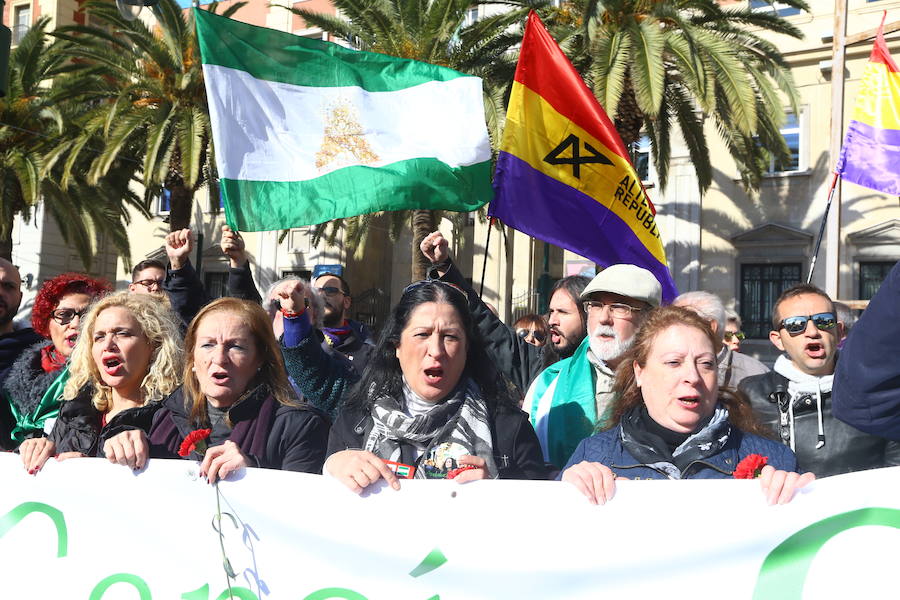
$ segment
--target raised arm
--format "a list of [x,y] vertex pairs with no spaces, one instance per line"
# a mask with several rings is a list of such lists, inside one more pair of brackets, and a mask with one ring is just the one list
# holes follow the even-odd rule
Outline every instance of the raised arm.
[[841,420],[865,432],[895,440],[900,441],[900,361],[896,358],[900,350],[900,261],[893,268],[850,333],[839,356],[833,385],[832,406],[834,415]]
[[260,303],[262,299],[255,285],[250,268],[250,262],[245,247],[245,243],[239,232],[231,229],[228,225],[223,225],[220,246],[222,251],[229,259],[229,269],[226,287],[226,292],[228,296]]
[[190,262],[190,254],[194,247],[193,234],[190,229],[183,229],[168,234],[165,239],[165,247],[169,262],[163,289],[167,295],[174,311],[179,317],[186,328],[198,311],[210,300],[199,277]]
[[514,384],[524,396],[531,382],[543,369],[542,350],[518,337],[514,331],[500,320],[486,305],[452,262],[449,251],[449,244],[440,232],[434,232],[421,241],[420,250],[432,264],[432,273],[436,273],[441,280],[455,285],[463,290],[467,295],[475,325],[487,345],[489,353],[494,357],[498,370]]

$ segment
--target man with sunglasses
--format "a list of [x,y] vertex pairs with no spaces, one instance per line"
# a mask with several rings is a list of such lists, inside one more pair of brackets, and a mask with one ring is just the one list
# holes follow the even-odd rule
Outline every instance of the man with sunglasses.
[[330,272],[326,272],[319,275],[312,284],[320,294],[324,303],[323,325],[321,329],[327,344],[353,362],[359,373],[363,372],[373,345],[368,343],[361,324],[349,319],[349,310],[352,304],[349,284],[342,277]]
[[775,302],[770,340],[784,354],[777,359],[772,373],[745,378],[738,388],[747,394],[761,420],[770,426],[782,442],[795,450],[800,468],[822,477],[861,470],[900,464],[900,445],[862,432],[836,419],[831,411],[831,396],[835,369],[838,356],[837,345],[844,327],[837,319],[833,303],[829,296],[815,286],[802,283],[785,291]]

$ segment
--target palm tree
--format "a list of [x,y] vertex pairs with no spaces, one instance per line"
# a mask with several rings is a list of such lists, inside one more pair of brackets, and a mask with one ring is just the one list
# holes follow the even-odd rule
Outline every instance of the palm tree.
[[44,17],[33,26],[10,56],[8,95],[0,100],[0,257],[11,259],[13,222],[17,214],[29,220],[34,206],[41,202],[58,226],[64,240],[74,246],[85,268],[89,270],[101,235],[107,237],[118,251],[129,255],[129,246],[125,228],[128,218],[128,207],[142,208],[136,196],[127,189],[135,167],[118,161],[105,177],[98,179],[95,185],[88,185],[84,177],[85,161],[73,160],[70,169],[72,177],[62,184],[61,171],[52,155],[59,137],[72,129],[82,108],[76,105],[60,106],[54,100],[54,89],[47,83],[65,70],[66,57],[51,50],[46,30],[50,18]]
[[[152,29],[140,20],[128,21],[121,17],[114,3],[92,0],[84,6],[99,26],[74,25],[60,28],[55,34],[60,40],[58,50],[72,58],[70,84],[59,91],[58,98],[70,102],[86,103],[92,106],[83,119],[83,131],[59,146],[58,155],[69,154],[66,169],[93,137],[101,136],[104,150],[90,160],[89,181],[98,182],[119,160],[135,160],[140,163],[146,203],[166,189],[170,194],[170,229],[175,230],[189,226],[194,195],[202,186],[216,181],[210,123],[199,52],[195,30],[175,0],[162,0],[153,8],[157,23]],[[228,16],[246,3],[240,1],[223,13]]]
[[[789,152],[779,129],[785,120],[784,99],[796,111],[798,98],[789,67],[775,44],[761,36],[774,33],[802,39],[802,32],[772,11],[754,11],[743,3],[724,7],[714,0],[578,0],[565,3],[548,22],[551,30],[582,71],[602,105],[613,120],[627,148],[638,141],[643,133],[649,138],[660,185],[666,187],[674,124],[680,129],[696,171],[701,192],[707,190],[712,180],[712,168],[704,131],[705,118],[711,117],[740,169],[746,186],[757,188],[771,156],[781,165],[789,162]],[[782,0],[788,6],[809,10],[804,0]]]
[[[364,2],[356,0],[333,0],[333,4],[341,16],[332,16],[300,8],[282,7],[303,18],[308,25],[318,27],[358,49],[436,64],[479,76],[483,79],[487,123],[491,138],[499,141],[505,110],[505,97],[515,69],[515,60],[507,51],[521,40],[521,26],[529,6],[546,3],[522,1],[522,7],[471,22],[468,13],[473,6],[491,3],[468,0],[372,0]],[[400,222],[407,222],[413,231],[412,280],[423,279],[427,266],[417,248],[421,240],[438,226],[445,211],[412,210],[392,218],[392,238],[396,239]],[[343,227],[346,231],[345,244],[352,248],[359,248],[364,242],[371,214],[330,222],[331,233],[327,238],[333,241],[337,230]],[[322,224],[316,229],[316,240],[325,235],[329,224]]]

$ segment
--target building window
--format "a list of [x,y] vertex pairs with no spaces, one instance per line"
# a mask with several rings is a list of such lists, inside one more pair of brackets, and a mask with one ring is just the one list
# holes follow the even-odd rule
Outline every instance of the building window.
[[766,339],[771,329],[772,314],[775,302],[783,291],[801,282],[801,263],[777,263],[775,264],[741,264],[741,281],[740,298],[741,316],[743,323],[743,330],[749,338]]
[[865,300],[870,300],[878,290],[895,264],[894,262],[861,262],[859,265],[859,294],[858,299]]
[[476,7],[467,10],[464,17],[463,23],[462,27],[468,27],[474,24],[478,20],[479,16],[479,9]]
[[168,215],[171,210],[171,191],[167,188],[163,188],[157,199],[157,204],[156,211],[158,215]]
[[787,111],[786,120],[779,130],[784,138],[790,153],[790,158],[788,164],[778,165],[773,156],[770,161],[767,173],[772,174],[804,171],[807,167],[804,157],[805,138],[803,131],[805,120],[805,115],[803,110],[799,116],[791,111]]
[[206,272],[203,276],[205,288],[208,294],[210,299],[222,298],[225,295],[227,279],[228,274],[224,272]]
[[798,8],[787,5],[783,3],[771,0],[750,0],[750,8],[754,11],[770,11],[782,17],[792,16],[800,14],[801,10]]
[[634,144],[632,150],[632,158],[635,169],[642,182],[647,183],[655,173],[654,172],[651,159],[651,148],[649,136],[642,135],[639,141]]
[[308,281],[311,281],[312,275],[312,271],[304,269],[294,270],[282,270],[281,277],[284,278],[293,276],[301,278]]
[[20,43],[27,33],[31,26],[31,5],[21,5],[13,8],[12,46],[16,46]]

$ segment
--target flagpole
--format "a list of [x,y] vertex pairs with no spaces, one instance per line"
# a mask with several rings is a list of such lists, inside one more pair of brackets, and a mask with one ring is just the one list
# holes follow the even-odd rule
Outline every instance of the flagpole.
[[484,253],[483,268],[482,278],[480,286],[479,295],[480,297],[483,296],[484,285],[486,276],[486,270],[490,239],[492,227],[494,219],[492,217],[488,217],[488,230]]
[[810,285],[816,263],[817,258],[822,240],[824,236],[825,232],[831,205],[839,176],[838,172],[835,172],[829,189],[828,198],[813,255],[811,260],[810,267],[806,283]]

